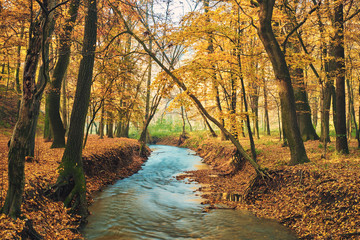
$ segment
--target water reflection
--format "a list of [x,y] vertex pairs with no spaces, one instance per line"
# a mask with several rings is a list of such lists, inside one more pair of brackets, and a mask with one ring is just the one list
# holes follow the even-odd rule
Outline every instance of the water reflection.
[[153,153],[140,172],[111,186],[98,195],[90,209],[92,215],[88,218],[89,222],[84,231],[85,239],[109,239],[113,240],[118,239],[244,239],[297,239],[294,235],[281,225],[273,221],[260,219],[247,212],[227,210],[214,210],[208,213],[202,213],[202,206],[198,203],[200,198],[194,194],[194,187],[198,187],[195,183],[187,184],[183,181],[178,181],[174,177],[181,172],[195,169],[195,165],[202,165],[199,157],[194,155],[193,151],[187,149],[168,146],[152,146]]

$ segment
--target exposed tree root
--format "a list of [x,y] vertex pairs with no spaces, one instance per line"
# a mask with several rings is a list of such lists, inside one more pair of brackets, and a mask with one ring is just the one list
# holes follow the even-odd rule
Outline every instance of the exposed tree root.
[[181,133],[183,134],[180,134],[179,139],[177,145],[179,146],[184,143],[185,140],[189,138],[185,133]]
[[64,202],[67,197],[70,193],[74,187],[75,183],[74,183],[73,179],[68,180],[70,181],[65,181],[59,182],[50,187],[45,193],[47,197],[55,201],[60,201]]
[[81,188],[76,184],[72,177],[70,178],[59,181],[49,189],[46,192],[47,197],[55,201],[62,201],[66,207],[71,208],[69,213],[77,214],[82,217],[80,224],[84,221],[89,214],[86,207],[87,206],[86,199],[83,195],[85,194]]
[[45,239],[43,237],[34,229],[33,225],[32,220],[26,220],[25,225],[25,226],[21,232],[20,235],[22,239],[39,240]]
[[250,181],[249,185],[245,191],[243,195],[243,200],[247,201],[251,201],[249,200],[254,198],[252,197],[256,195],[259,193],[264,194],[262,193],[266,193],[269,189],[276,188],[280,185],[282,181],[279,179],[279,175],[277,171],[268,171],[265,169],[261,169],[263,170],[263,174],[259,174],[259,173]]

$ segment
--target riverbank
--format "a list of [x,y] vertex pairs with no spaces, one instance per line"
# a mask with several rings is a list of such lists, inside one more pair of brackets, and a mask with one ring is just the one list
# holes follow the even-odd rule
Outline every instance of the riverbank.
[[[79,217],[68,214],[66,209],[61,202],[55,202],[44,197],[44,192],[49,185],[55,183],[57,176],[57,168],[60,162],[64,149],[50,149],[51,142],[46,142],[41,138],[36,139],[35,157],[31,162],[27,162],[25,166],[26,181],[25,185],[24,202],[22,207],[23,215],[26,219],[30,219],[35,230],[47,239],[82,239],[81,234],[77,231]],[[140,157],[139,152],[140,146],[137,140],[122,138],[105,138],[100,140],[97,135],[89,137],[87,145],[83,152],[84,168],[86,175],[88,203],[92,202],[92,194],[100,190],[104,187],[115,182],[115,181],[129,176],[140,170],[142,165],[146,159]],[[19,239],[24,233],[25,220],[13,220],[2,214],[0,217],[0,233],[1,239]],[[3,205],[7,187],[7,151],[8,153],[7,143],[9,139],[8,135],[0,135],[0,206]]]
[[[336,154],[334,145],[335,141],[329,144],[328,154],[326,160],[322,156],[323,152],[321,143],[317,141],[309,141],[304,144],[311,162],[303,165],[291,166],[286,165],[290,157],[288,148],[282,147],[280,141],[273,137],[263,137],[256,146],[258,154],[258,162],[264,167],[268,168],[274,178],[273,182],[267,185],[261,181],[257,183],[244,200],[243,197],[248,188],[250,181],[255,176],[255,172],[249,164],[245,162],[241,170],[233,175],[229,175],[231,167],[228,163],[234,155],[235,149],[230,142],[196,137],[190,137],[180,145],[193,149],[211,166],[211,170],[200,170],[187,172],[187,177],[206,186],[200,189],[205,199],[204,204],[210,204],[205,208],[206,212],[220,205],[226,205],[230,208],[249,210],[259,217],[274,219],[293,230],[302,239],[360,239],[360,152],[356,147],[355,141],[350,143],[350,154],[345,156]],[[179,141],[178,137],[163,138],[158,144],[177,145]],[[245,138],[241,143],[248,149],[248,142]]]

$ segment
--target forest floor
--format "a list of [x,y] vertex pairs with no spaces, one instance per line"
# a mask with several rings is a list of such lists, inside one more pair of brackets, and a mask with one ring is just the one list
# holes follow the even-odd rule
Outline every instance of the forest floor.
[[[13,220],[3,214],[0,217],[0,239],[26,239],[24,228],[26,219],[31,220],[35,230],[47,239],[83,239],[77,229],[79,225],[79,216],[68,214],[68,209],[64,208],[62,202],[55,202],[45,197],[44,192],[50,185],[55,183],[57,176],[57,171],[64,149],[50,149],[51,142],[46,142],[41,138],[36,139],[35,157],[25,164],[25,172],[26,178],[24,196],[24,202],[22,206],[23,220]],[[140,146],[137,140],[121,138],[105,138],[100,140],[98,136],[90,136],[88,140],[87,145],[83,152],[84,171],[86,175],[88,203],[92,202],[92,193],[99,191],[104,187],[114,182],[115,180],[124,178],[133,174],[139,170],[145,159],[139,157],[139,152]],[[8,184],[7,177],[7,154],[8,150],[7,143],[10,137],[9,133],[5,134],[0,134],[0,206],[3,205]]]
[[[350,155],[340,155],[335,152],[335,139],[329,144],[326,159],[322,158],[323,152],[322,142],[316,141],[306,141],[305,145],[310,163],[294,166],[287,165],[290,158],[289,149],[283,146],[277,137],[263,136],[257,142],[256,147],[258,155],[258,161],[262,167],[266,167],[273,177],[273,181],[257,181],[250,190],[249,186],[251,181],[256,175],[250,164],[244,162],[242,169],[235,174],[228,174],[233,170],[229,162],[233,158],[236,151],[231,142],[198,137],[190,137],[183,142],[181,146],[192,148],[211,166],[210,170],[189,171],[186,175],[182,175],[178,178],[187,178],[191,181],[196,181],[202,184],[200,190],[204,198],[205,210],[210,211],[225,205],[229,208],[249,210],[259,217],[274,219],[293,230],[300,239],[360,239],[360,152],[354,140],[350,142]],[[158,144],[177,145],[179,141],[179,137],[170,137],[161,140]],[[245,148],[249,148],[248,140],[243,139],[241,142]]]

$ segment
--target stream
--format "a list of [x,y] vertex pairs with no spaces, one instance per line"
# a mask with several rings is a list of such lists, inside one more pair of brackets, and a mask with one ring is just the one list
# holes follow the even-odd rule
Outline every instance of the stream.
[[90,208],[91,214],[88,219],[88,223],[83,232],[86,239],[107,240],[128,239],[221,239],[262,240],[266,239],[277,240],[288,240],[297,239],[293,233],[283,226],[272,220],[261,219],[246,211],[228,210],[220,209],[211,211],[207,213],[202,212],[201,198],[194,191],[201,186],[195,183],[189,184],[187,180],[180,181],[176,180],[175,176],[185,171],[207,167],[192,150],[169,146],[151,145],[152,154],[139,172],[128,178],[118,181],[113,185],[107,187],[95,197],[95,201]]

